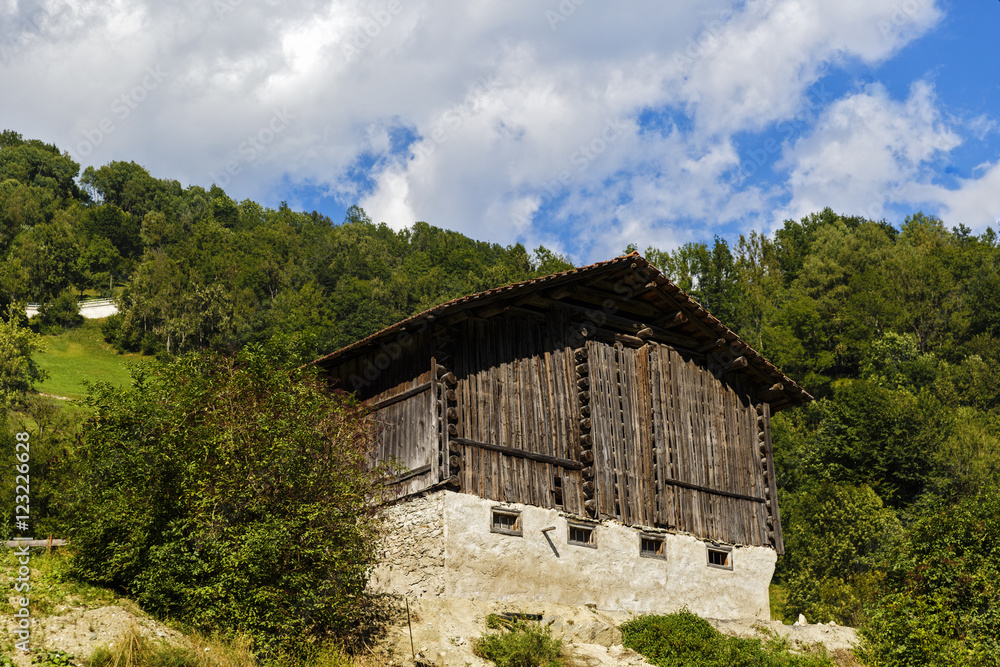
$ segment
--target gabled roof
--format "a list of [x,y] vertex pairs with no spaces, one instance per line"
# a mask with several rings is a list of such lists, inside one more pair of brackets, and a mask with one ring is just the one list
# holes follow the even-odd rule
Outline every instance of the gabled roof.
[[683,331],[709,346],[716,343],[728,345],[734,352],[744,357],[760,383],[770,380],[769,392],[777,399],[775,409],[809,402],[814,398],[673,283],[636,251],[616,258],[563,272],[519,282],[459,298],[440,304],[399,322],[354,343],[315,360],[310,363],[328,366],[351,357],[399,333],[472,308],[480,310],[488,305],[518,300],[537,292],[551,295],[560,288],[610,277],[640,279],[641,290],[629,298],[641,298],[644,303],[655,306],[665,314],[683,313]]

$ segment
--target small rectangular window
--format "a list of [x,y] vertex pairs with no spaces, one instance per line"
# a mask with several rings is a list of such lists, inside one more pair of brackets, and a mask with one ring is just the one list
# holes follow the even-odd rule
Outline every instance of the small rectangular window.
[[505,534],[505,535],[522,536],[521,517],[520,511],[495,508],[492,511],[491,532]]
[[576,524],[570,523],[568,526],[568,545],[584,546],[592,548],[596,548],[595,534],[594,527],[582,524]]
[[733,570],[732,557],[732,550],[730,547],[716,546],[707,546],[708,558],[708,565],[711,567]]
[[659,536],[651,535],[640,535],[640,557],[666,559],[664,548],[664,538]]

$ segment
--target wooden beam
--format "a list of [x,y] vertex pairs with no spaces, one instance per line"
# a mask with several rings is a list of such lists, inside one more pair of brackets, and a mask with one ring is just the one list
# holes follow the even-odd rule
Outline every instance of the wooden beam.
[[421,476],[431,471],[431,465],[428,464],[412,470],[404,474],[385,482],[384,485],[389,486],[406,481],[415,477]]
[[579,289],[579,285],[576,283],[572,283],[549,290],[540,293],[545,297],[554,300],[560,300],[575,293]]
[[425,382],[415,387],[405,391],[395,396],[383,399],[373,404],[367,406],[373,411],[377,411],[394,404],[402,401],[429,390],[432,386],[432,382]]
[[662,483],[666,484],[717,495],[760,503],[768,503],[767,499],[727,491],[708,487],[672,479],[664,479]]
[[566,469],[575,470],[582,470],[584,466],[581,462],[517,449],[509,447],[476,441],[471,439],[454,437],[451,441],[461,445],[496,451],[511,456],[559,466]]
[[664,328],[671,328],[681,326],[688,323],[689,320],[683,311],[679,310],[653,322],[654,325]]
[[723,369],[723,373],[727,373],[745,370],[748,367],[749,363],[745,356],[739,356],[734,359]]
[[709,343],[701,346],[696,350],[701,353],[706,353],[715,351],[724,348],[727,344],[726,340],[722,338],[719,338]]

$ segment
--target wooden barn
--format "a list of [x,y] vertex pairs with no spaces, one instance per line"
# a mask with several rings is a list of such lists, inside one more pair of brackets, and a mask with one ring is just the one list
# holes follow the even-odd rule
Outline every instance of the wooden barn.
[[807,393],[636,253],[601,263],[468,296],[434,307],[316,361],[338,387],[353,391],[371,408],[380,428],[379,457],[398,460],[408,471],[395,480],[401,501],[387,511],[398,525],[377,580],[388,590],[500,600],[550,600],[637,611],[668,611],[686,605],[694,611],[717,618],[768,617],[767,590],[776,557],[783,549],[769,425],[773,412],[812,400]]

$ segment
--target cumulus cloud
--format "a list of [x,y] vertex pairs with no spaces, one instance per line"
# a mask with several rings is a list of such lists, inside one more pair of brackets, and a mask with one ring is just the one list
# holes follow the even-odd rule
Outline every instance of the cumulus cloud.
[[906,101],[893,100],[882,84],[871,84],[862,91],[838,100],[824,111],[812,132],[794,143],[785,154],[785,164],[791,169],[788,181],[793,203],[788,212],[793,219],[828,205],[841,212],[879,219],[885,214],[889,205],[911,200],[919,184],[932,178],[929,162],[959,145],[961,138],[941,119],[931,85],[921,80],[913,85]]
[[829,69],[848,63],[874,64],[890,58],[942,20],[939,0],[848,0],[830,4],[795,0],[705,0],[699,3],[637,2],[619,6],[581,0],[431,3],[426,0],[223,0],[156,3],[151,0],[52,0],[32,8],[10,0],[0,6],[8,31],[0,57],[3,125],[67,148],[85,165],[135,159],[157,175],[205,186],[217,181],[234,197],[278,201],[295,184],[348,204],[360,202],[375,219],[399,228],[420,220],[496,242],[547,243],[583,262],[618,252],[630,241],[668,246],[710,235],[723,224],[766,225],[780,203],[796,210],[838,204],[825,196],[842,196],[849,205],[865,205],[870,192],[920,174],[920,164],[957,142],[938,116],[929,86],[915,88],[906,102],[894,102],[877,85],[831,104],[809,135],[785,149],[789,182],[732,177],[741,164],[740,138],[800,114],[809,91]]

